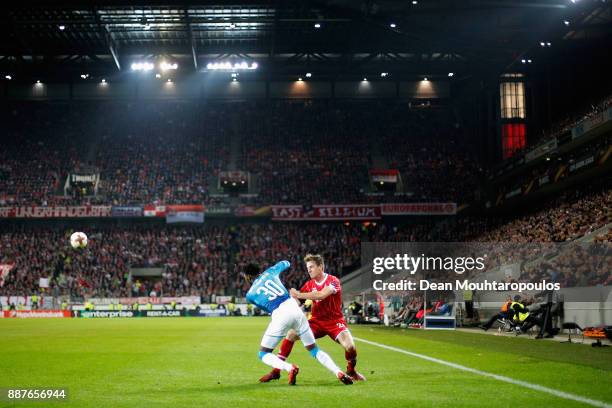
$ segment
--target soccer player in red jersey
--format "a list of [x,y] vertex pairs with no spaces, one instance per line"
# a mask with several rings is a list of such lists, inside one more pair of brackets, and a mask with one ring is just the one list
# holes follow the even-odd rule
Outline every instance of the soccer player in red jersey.
[[[304,259],[309,275],[311,279],[298,291],[292,287],[290,293],[292,297],[302,300],[312,300],[312,316],[308,322],[316,338],[328,336],[341,345],[345,350],[345,355],[347,362],[347,369],[346,374],[356,381],[362,381],[366,378],[355,370],[357,362],[357,353],[352,336],[346,325],[342,311],[341,286],[338,278],[324,272],[324,263],[321,255],[308,254]],[[290,331],[282,342],[278,357],[284,360],[289,356],[295,341],[299,338],[297,333]],[[260,378],[260,382],[267,382],[280,378],[280,370],[275,369]]]

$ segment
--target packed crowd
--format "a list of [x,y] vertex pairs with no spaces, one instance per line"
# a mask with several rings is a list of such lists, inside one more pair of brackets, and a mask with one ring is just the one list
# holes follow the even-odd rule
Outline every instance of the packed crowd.
[[400,170],[403,193],[402,200],[415,201],[463,200],[465,191],[473,191],[479,170],[475,156],[466,153],[466,147],[459,145],[459,134],[447,109],[431,110],[411,110],[408,104],[379,101],[299,101],[290,103],[278,102],[259,119],[261,131],[254,137],[248,138],[243,145],[243,167],[258,176],[260,195],[270,202],[287,203],[324,204],[340,200],[354,203],[397,200],[392,194],[372,196],[365,193],[373,190],[369,184],[368,169],[378,166]]
[[465,220],[462,226],[470,235],[464,237],[475,241],[524,243],[535,242],[564,242],[571,241],[590,233],[611,222],[612,222],[612,189],[609,184],[595,190],[587,189],[570,190],[533,212],[523,216],[506,219],[502,217],[491,222],[489,220],[477,217]]
[[[230,119],[214,109],[202,109],[179,103],[154,103],[141,105],[134,103],[92,103],[64,104],[17,103],[4,110],[2,118],[6,131],[2,139],[6,147],[0,151],[0,204],[49,205],[118,204],[169,202],[178,204],[206,202],[208,198],[208,187],[219,170],[227,167],[228,151],[222,142],[227,135],[228,128],[220,125]],[[73,194],[73,190],[63,191],[69,174],[83,168],[94,169],[100,173],[100,183],[95,189],[97,196]]]
[[[609,181],[601,185],[571,189],[521,215],[502,215],[480,216],[468,215],[449,218],[442,220],[431,218],[414,222],[400,226],[387,224],[381,224],[370,230],[368,239],[372,241],[393,242],[485,242],[518,244],[554,242],[568,242],[589,234],[612,222],[612,186]],[[610,234],[610,232],[599,235],[596,240],[603,243]]]
[[229,153],[221,141],[227,138],[228,127],[221,125],[232,121],[225,111],[211,108],[202,110],[183,104],[154,104],[140,106],[128,105],[114,111],[112,123],[100,140],[95,163],[101,170],[101,191],[105,202],[112,204],[149,203],[161,203],[184,204],[208,202],[210,183],[216,183],[215,176],[228,165]]
[[390,161],[390,167],[399,169],[405,191],[418,201],[444,200],[467,202],[478,187],[483,173],[477,154],[470,149],[472,145],[455,121],[451,111],[445,110],[416,110],[396,109],[389,121],[392,125],[381,135],[381,150]]
[[[457,221],[441,224],[434,220],[403,225],[348,223],[315,224],[275,223],[174,227],[162,225],[105,225],[87,229],[91,244],[83,251],[72,250],[68,245],[69,231],[53,227],[21,226],[5,223],[0,238],[0,264],[16,264],[0,294],[27,293],[36,289],[40,278],[51,278],[51,292],[71,295],[124,296],[148,295],[152,292],[177,295],[243,294],[246,288],[237,273],[246,263],[254,261],[264,265],[275,259],[289,259],[295,267],[283,277],[288,286],[300,286],[307,278],[300,258],[307,252],[320,252],[325,256],[328,272],[341,276],[360,265],[361,242],[385,242],[466,241],[514,244],[512,254],[495,255],[494,250],[488,249],[492,263],[522,261],[539,254],[542,248],[527,243],[568,242],[594,231],[612,221],[612,189],[602,191],[576,192],[557,199],[534,213],[513,219],[489,222],[484,218],[459,217]],[[537,271],[550,277],[553,270],[568,284],[610,284],[609,256],[595,269],[590,269],[584,275],[576,274],[583,269],[578,263],[586,261],[587,257],[577,255],[571,259],[563,259],[565,265],[579,265],[575,268],[561,269],[561,263]],[[160,267],[164,274],[159,279],[130,279],[130,267]],[[597,242],[610,242],[610,232],[597,236]],[[522,278],[533,277],[533,271],[525,270]]]
[[593,117],[598,114],[605,111],[612,106],[612,95],[610,95],[605,98],[589,106],[580,113],[569,116],[555,123],[551,128],[546,131],[542,132],[542,135],[534,139],[534,141],[528,144],[534,146],[544,143],[552,139],[561,137],[563,135],[568,133],[578,124],[583,121]]
[[573,244],[569,247],[557,248],[557,254],[548,261],[524,267],[519,278],[520,281],[533,282],[545,279],[560,283],[562,287],[606,285],[612,285],[612,257],[608,244]]
[[[0,115],[3,129],[2,144],[0,151],[0,205],[8,203],[43,205],[52,205],[64,202],[63,187],[67,173],[86,159],[87,132],[83,127],[84,123],[80,116],[81,112],[95,118],[96,109],[78,109],[62,104],[41,105],[37,104],[18,104],[1,110]],[[48,134],[51,128],[54,135]]]
[[[51,103],[17,102],[8,104],[0,113],[5,131],[0,159],[0,204],[47,205],[162,203],[214,203],[220,198],[211,198],[211,187],[216,184],[219,171],[231,169],[251,171],[255,194],[241,200],[245,204],[306,204],[386,202],[399,200],[392,194],[374,195],[367,171],[378,166],[398,169],[401,175],[402,201],[451,201],[466,202],[477,189],[483,173],[478,159],[449,108],[413,109],[407,104],[395,101],[338,101],[330,100],[276,101],[272,100],[231,103],[191,104],[180,102],[131,103],[126,102]],[[64,193],[64,186],[68,173],[82,166],[98,169],[101,178],[95,196]],[[611,96],[592,108],[581,120],[609,107],[612,101]],[[538,170],[542,175],[549,171],[550,164]]]
[[260,200],[281,204],[359,203],[368,200],[364,193],[368,187],[369,143],[376,141],[381,131],[375,125],[374,115],[379,111],[374,104],[337,103],[330,101],[299,101],[295,102],[277,102],[257,112],[264,115],[257,121],[261,121],[257,135],[244,140],[242,155],[243,167],[257,176]]
[[[112,204],[213,202],[210,192],[219,172],[230,164],[253,173],[259,195],[250,201],[258,204],[283,203],[315,204],[384,201],[389,197],[368,196],[368,171],[381,157],[400,172],[404,186],[416,200],[460,200],[475,189],[479,172],[478,161],[459,144],[460,137],[447,111],[413,111],[396,102],[316,101],[262,101],[196,106],[172,102],[143,105],[128,103],[68,105],[17,104],[1,113],[6,128],[6,148],[0,149],[0,204],[47,205],[98,203]],[[299,287],[307,278],[300,258],[307,252],[323,253],[329,272],[340,276],[360,265],[360,242],[449,242],[456,241],[525,243],[573,241],[612,222],[612,189],[609,184],[569,191],[521,216],[459,216],[443,220],[428,218],[399,225],[384,223],[283,224],[279,223],[220,225],[185,227],[105,223],[98,227],[82,226],[92,240],[85,251],[73,251],[68,245],[69,232],[64,228],[6,223],[0,224],[0,264],[15,264],[0,294],[28,294],[37,290],[40,277],[50,277],[50,293],[80,296],[135,296],[152,294],[181,295],[243,294],[246,289],[237,271],[252,260],[265,265],[275,259],[289,259],[295,267],[283,277],[287,286]],[[544,271],[524,270],[521,279],[553,275],[574,284],[611,284],[609,277],[600,269],[588,273],[579,254],[565,260],[583,275],[575,276],[555,262]],[[63,196],[64,181],[71,170],[89,167],[101,170],[97,197]],[[157,278],[136,279],[129,274],[131,267],[159,267],[163,274]],[[608,147],[610,140],[604,138],[577,151],[567,160],[579,160],[587,149]],[[610,231],[597,235],[596,242],[612,242]],[[525,248],[515,254],[523,258],[530,255]]]
[[[225,170],[251,171],[255,195],[243,200],[245,204],[295,204],[357,203],[398,200],[392,196],[373,196],[367,170],[376,166],[397,168],[401,171],[406,193],[401,200],[461,200],[460,191],[473,191],[472,174],[477,168],[477,159],[463,154],[448,114],[424,111],[412,112],[407,104],[399,102],[310,100],[306,101],[251,101],[195,105],[182,102],[96,102],[59,104],[26,102],[10,104],[1,115],[7,131],[2,140],[7,147],[0,152],[0,204],[37,205],[59,205],[100,204],[115,205],[163,203],[211,203],[211,187],[216,185],[219,172]],[[100,175],[100,184],[84,189],[65,189],[66,179],[70,173],[81,167],[95,169]]]
[[[562,180],[571,175],[583,172],[597,166],[610,154],[609,152],[612,147],[612,135],[603,135],[567,151],[556,152],[547,156],[547,160],[542,160],[530,168],[530,171],[517,173],[513,176],[509,176],[498,188],[497,193],[505,196],[506,193],[516,190],[524,191],[524,187],[530,185],[529,194],[535,192],[541,188],[549,186],[556,180]],[[495,179],[494,175],[490,175],[489,179]],[[579,166],[578,168],[574,169],[575,166]]]
[[[308,252],[321,252],[325,257],[328,271],[338,275],[359,263],[360,228],[356,225],[328,224],[302,226],[295,224],[240,224],[231,226],[170,227],[166,226],[104,226],[87,229],[90,242],[85,250],[73,250],[68,244],[70,231],[49,227],[23,227],[13,226],[0,234],[0,264],[15,264],[8,279],[0,290],[0,294],[32,293],[37,290],[40,278],[50,278],[49,294],[78,296],[149,296],[153,290],[157,295],[173,296],[188,295],[243,295],[245,286],[238,272],[249,262],[259,262],[263,267],[276,259],[288,259],[294,266],[283,278],[288,287],[299,287],[308,278],[301,258]],[[156,278],[138,278],[130,276],[130,267],[160,268],[162,275]]]

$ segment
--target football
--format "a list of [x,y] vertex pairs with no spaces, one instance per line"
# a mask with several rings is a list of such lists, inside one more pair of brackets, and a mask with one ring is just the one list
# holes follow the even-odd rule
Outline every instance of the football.
[[81,249],[86,247],[88,242],[88,239],[86,234],[82,232],[75,232],[71,235],[70,239],[70,243],[73,248],[77,249]]

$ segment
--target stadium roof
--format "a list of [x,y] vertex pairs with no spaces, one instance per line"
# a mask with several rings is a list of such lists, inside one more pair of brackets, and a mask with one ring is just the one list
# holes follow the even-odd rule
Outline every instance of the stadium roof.
[[320,1],[184,1],[179,3],[155,1],[24,1],[2,4],[1,18],[0,70],[18,72],[23,76],[45,73],[60,79],[73,79],[83,72],[105,75],[128,71],[133,62],[165,59],[179,64],[179,74],[205,70],[208,62],[229,61],[257,62],[259,69],[250,75],[262,75],[267,78],[289,78],[312,71],[319,78],[359,77],[388,71],[394,78],[446,76],[450,72],[466,75],[501,72],[520,62],[526,53],[536,52],[541,41],[556,42],[600,37],[609,38],[612,24],[611,3],[601,0],[394,0],[366,1],[344,0]]

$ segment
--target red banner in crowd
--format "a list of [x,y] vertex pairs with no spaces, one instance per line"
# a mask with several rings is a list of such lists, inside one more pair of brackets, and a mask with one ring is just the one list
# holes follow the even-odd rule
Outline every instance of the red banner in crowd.
[[379,205],[314,205],[310,211],[304,211],[303,206],[295,205],[290,205],[286,206],[272,206],[272,212],[273,220],[365,220],[380,219],[381,215],[381,210]]
[[68,318],[72,317],[71,311],[67,310],[13,310],[9,311],[4,311],[3,314],[4,318]]
[[371,180],[376,183],[381,182],[397,183],[399,172],[397,169],[370,169],[369,172]]
[[399,170],[395,169],[370,169],[369,171],[370,175],[387,175],[396,176],[399,174]]
[[279,205],[271,206],[272,214],[272,220],[288,220],[303,219],[303,207],[300,205],[285,205],[287,206]]
[[379,219],[383,216],[424,215],[452,215],[456,214],[456,203],[394,203],[396,204],[353,205],[314,205],[311,210],[306,211],[302,205],[276,205],[271,207],[273,220],[278,221],[305,220],[368,220]]
[[381,215],[381,210],[380,205],[315,205],[313,208],[313,214],[308,216],[316,219],[335,220],[363,220],[380,219]]
[[173,205],[160,205],[148,204],[143,206],[143,215],[146,217],[165,217],[168,212],[204,212],[204,206],[201,204]]
[[0,207],[0,218],[73,218],[96,217],[107,217],[111,216],[111,206],[78,206],[48,207],[31,206],[27,207]]
[[452,215],[456,214],[456,203],[398,203],[394,204],[382,204],[382,215]]
[[145,205],[143,211],[143,215],[146,217],[165,217],[166,213],[166,206],[162,205]]
[[[394,203],[396,204],[330,205],[314,205],[309,211],[305,211],[302,205],[278,205],[267,207],[242,206],[235,209],[234,216],[268,216],[271,208],[272,220],[365,220],[378,219],[382,216],[389,215],[449,215],[456,214],[456,203]],[[112,206],[74,206],[72,207],[0,207],[0,218],[74,218],[97,217],[112,217]],[[165,217],[168,212],[205,212],[204,206],[200,204],[192,205],[145,205],[143,215],[147,217]]]
[[[96,217],[112,217],[112,206],[77,206],[55,207],[42,207],[32,206],[30,207],[0,207],[0,218],[73,218]],[[165,217],[168,211],[181,212],[186,212],[191,211],[200,212],[204,212],[204,206],[200,204],[192,205],[145,205],[143,215],[151,217]]]
[[201,204],[193,204],[191,205],[170,205],[166,206],[166,211],[168,212],[172,211],[173,212],[203,212],[205,207]]
[[0,207],[0,218],[14,218],[16,213],[16,208],[14,207]]

